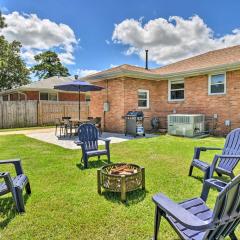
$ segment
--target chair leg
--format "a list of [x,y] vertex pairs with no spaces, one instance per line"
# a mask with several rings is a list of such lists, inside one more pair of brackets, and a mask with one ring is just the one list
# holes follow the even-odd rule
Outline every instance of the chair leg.
[[28,183],[27,183],[25,188],[28,195],[32,194],[31,193],[31,189],[29,181]]
[[88,158],[86,157],[83,158],[84,162],[84,168],[87,169],[88,167]]
[[238,239],[234,232],[230,233],[232,234],[229,234],[230,239],[233,240],[238,240]]
[[189,169],[189,173],[188,176],[192,176],[193,166],[191,165]]
[[154,228],[154,233],[153,240],[157,240],[159,231],[160,224],[161,218],[161,213],[159,208],[158,207],[157,205],[155,209],[155,213]]
[[109,151],[107,155],[108,163],[110,163],[110,153]]
[[203,185],[201,196],[202,199],[205,203],[207,200],[210,188],[209,184],[206,183],[206,181]]
[[18,204],[19,208],[19,213],[21,213],[25,212],[24,201],[22,191],[22,189],[18,188],[14,188],[16,189],[16,193],[18,202],[19,206]]

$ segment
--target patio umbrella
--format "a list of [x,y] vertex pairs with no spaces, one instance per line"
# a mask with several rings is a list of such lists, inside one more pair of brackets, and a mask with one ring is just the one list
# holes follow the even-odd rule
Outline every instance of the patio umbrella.
[[79,121],[80,119],[80,92],[98,91],[99,91],[105,88],[98,86],[97,86],[85,81],[77,80],[75,80],[70,82],[54,86],[54,89],[57,89],[65,91],[74,91],[78,92],[79,108]]

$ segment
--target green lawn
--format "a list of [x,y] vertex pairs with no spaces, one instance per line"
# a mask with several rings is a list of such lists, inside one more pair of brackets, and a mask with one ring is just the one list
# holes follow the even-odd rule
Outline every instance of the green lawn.
[[[102,239],[127,240],[150,239],[153,231],[154,205],[151,199],[154,193],[163,192],[176,201],[200,195],[202,185],[201,180],[187,176],[189,165],[191,161],[194,146],[222,146],[225,140],[221,138],[212,138],[197,140],[165,136],[153,138],[135,140],[111,145],[112,162],[132,162],[146,167],[146,193],[141,190],[128,195],[128,200],[126,204],[122,204],[119,200],[119,195],[111,193],[105,193],[101,196],[97,194],[96,171],[103,163],[95,161],[95,159],[90,160],[90,169],[82,170],[79,166],[81,150],[67,150],[57,146],[45,143],[20,135],[0,136],[0,159],[21,158],[25,172],[31,181],[32,194],[26,201],[26,213],[22,215],[16,215],[10,194],[0,198],[1,213],[0,218],[0,238],[9,240],[18,239],[30,240],[37,239],[66,239],[95,240]],[[175,233],[164,220],[161,226],[160,239],[179,239]],[[216,196],[217,192],[212,190],[208,203],[212,206]],[[203,159],[210,161],[214,152],[203,153]],[[194,175],[202,177],[202,173],[194,169]],[[5,168],[0,170],[5,171]]]

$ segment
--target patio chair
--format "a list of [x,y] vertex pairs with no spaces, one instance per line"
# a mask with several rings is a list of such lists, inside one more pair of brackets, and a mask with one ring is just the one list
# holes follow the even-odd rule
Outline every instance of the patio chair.
[[60,118],[56,118],[55,121],[55,136],[57,136],[57,131],[59,127],[60,139],[63,133],[64,136],[64,130],[65,128],[63,120],[62,122]]
[[101,119],[103,118],[99,117],[94,118],[92,117],[88,117],[89,122],[95,125],[97,128],[99,132],[99,136],[103,135],[102,134],[102,132]]
[[[92,124],[90,123],[86,123],[81,125],[80,124],[78,131],[78,135],[79,141],[74,142],[78,145],[81,146],[82,152],[82,157],[81,161],[85,162],[84,163],[84,168],[88,168],[88,159],[91,157],[98,156],[98,159],[100,159],[100,156],[105,155],[107,156],[108,162],[110,162],[110,140],[108,139],[100,138],[98,135],[98,131],[96,127]],[[101,140],[105,142],[105,149],[101,150],[98,149],[98,140]]]
[[4,195],[11,192],[13,200],[16,206],[17,211],[20,213],[25,212],[24,201],[23,195],[23,191],[24,187],[26,189],[26,193],[30,195],[31,194],[31,190],[29,181],[26,175],[24,175],[20,160],[18,159],[13,159],[11,160],[2,160],[1,159],[0,164],[12,164],[14,165],[17,176],[15,177],[11,177],[9,172],[0,172],[0,178],[4,180],[5,181],[0,183],[0,196]]
[[[212,177],[213,173],[212,171],[214,171],[220,176],[222,176],[222,174],[229,176],[234,179],[234,175],[233,171],[240,159],[240,128],[237,128],[229,133],[227,136],[224,147],[223,149],[219,148],[211,147],[196,147],[194,153],[193,159],[190,166],[189,172],[189,176],[191,176],[192,175],[193,167],[197,167],[205,173],[204,178],[205,179]],[[208,150],[222,150],[222,154],[220,155],[215,155],[213,161],[211,165],[207,163],[200,160],[200,154],[202,151],[206,151]]]
[[67,118],[63,120],[64,124],[64,136],[70,136],[71,138],[72,134],[72,121],[71,123],[70,119]]
[[216,200],[213,212],[201,198],[197,198],[189,199],[179,203],[176,203],[161,193],[154,195],[153,200],[156,205],[154,227],[154,235],[153,239],[157,240],[160,225],[160,221],[162,216],[167,220],[182,240],[219,240],[229,236],[231,240],[238,240],[234,232],[240,221],[240,196],[239,192],[240,186],[240,175],[231,180],[231,182],[227,184],[219,194]]

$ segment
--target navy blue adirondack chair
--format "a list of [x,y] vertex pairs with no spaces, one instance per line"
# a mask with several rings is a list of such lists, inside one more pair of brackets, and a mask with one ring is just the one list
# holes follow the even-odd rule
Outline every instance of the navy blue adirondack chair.
[[31,190],[29,181],[27,177],[24,173],[21,165],[21,161],[18,159],[14,159],[10,160],[2,160],[1,159],[0,164],[12,164],[14,165],[17,176],[15,177],[11,177],[9,172],[0,172],[0,178],[4,180],[5,181],[0,183],[0,196],[4,195],[11,192],[13,200],[16,206],[17,211],[20,213],[25,212],[24,202],[23,193],[23,189],[25,188],[27,194],[31,194]]
[[[212,175],[211,170],[214,170],[220,177],[222,174],[230,176],[232,178],[234,178],[234,174],[233,171],[240,159],[240,128],[237,128],[229,133],[227,136],[224,147],[223,149],[219,148],[203,147],[196,147],[194,153],[193,159],[189,170],[189,176],[191,176],[192,175],[193,167],[196,167],[202,170],[205,174],[204,179],[209,179]],[[200,160],[200,154],[202,151],[206,151],[208,150],[222,150],[222,154],[220,155],[215,155],[215,156],[211,165],[207,163]]]
[[153,200],[156,205],[155,215],[154,234],[153,240],[157,240],[160,225],[160,221],[162,216],[170,223],[181,239],[186,240],[218,240],[223,239],[228,236],[233,240],[238,240],[234,232],[240,221],[240,174],[227,184],[219,194],[216,200],[213,211],[208,207],[203,199],[199,198],[194,198],[178,203],[174,202],[164,195],[160,193],[153,196]]
[[[82,152],[82,157],[81,161],[85,162],[84,163],[84,168],[88,168],[88,159],[91,157],[98,156],[98,159],[100,159],[100,156],[105,155],[107,156],[108,162],[110,162],[110,140],[108,139],[100,138],[98,129],[92,124],[90,123],[86,123],[81,125],[80,124],[78,131],[78,135],[79,141],[76,142],[76,144],[81,146]],[[101,150],[98,149],[98,140],[101,140],[105,142],[105,149]]]

